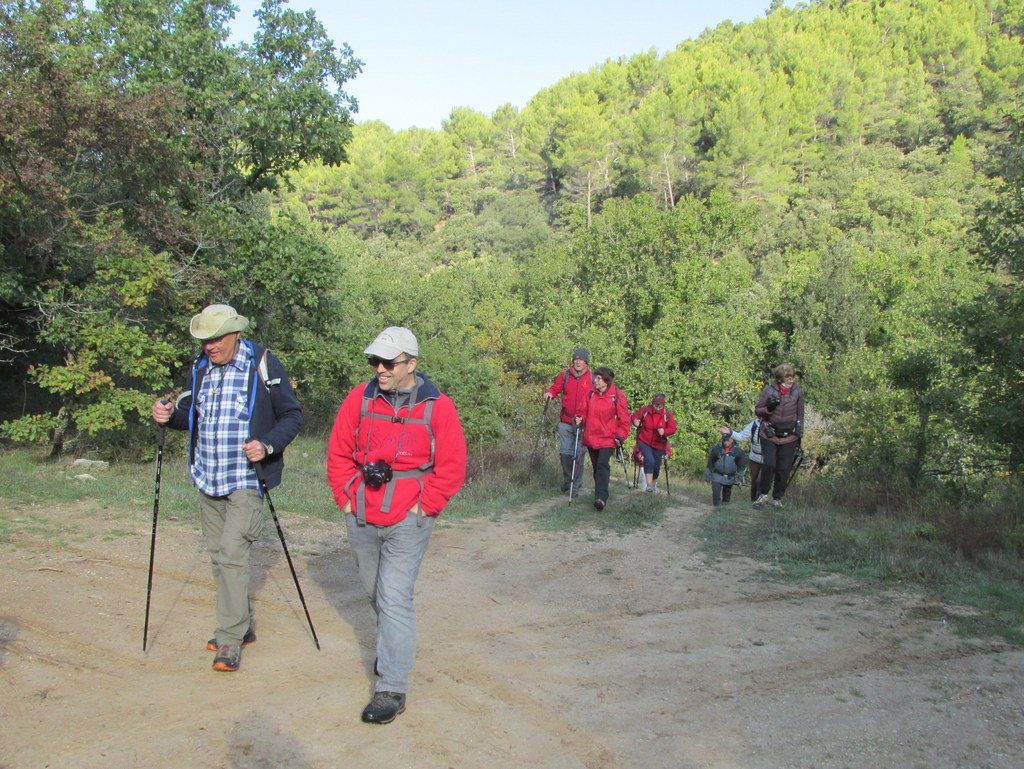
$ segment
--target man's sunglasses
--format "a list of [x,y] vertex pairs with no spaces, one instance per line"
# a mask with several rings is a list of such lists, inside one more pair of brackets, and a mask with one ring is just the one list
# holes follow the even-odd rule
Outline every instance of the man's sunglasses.
[[373,356],[367,358],[369,364],[373,369],[377,369],[378,366],[383,366],[386,371],[393,371],[396,365],[408,362],[412,358],[411,356],[400,360],[388,360]]

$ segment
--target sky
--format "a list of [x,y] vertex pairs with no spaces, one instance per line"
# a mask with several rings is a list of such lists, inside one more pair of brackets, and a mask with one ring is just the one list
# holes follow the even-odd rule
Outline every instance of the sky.
[[[489,116],[504,103],[523,108],[536,93],[574,73],[583,73],[607,61],[655,50],[660,56],[722,21],[749,22],[764,15],[772,0],[557,0],[514,0],[505,4],[479,0],[437,0],[428,3],[403,0],[290,0],[287,5],[295,11],[313,10],[336,45],[347,43],[364,64],[362,73],[344,84],[343,89],[360,104],[355,121],[381,120],[397,131],[412,127],[439,129],[454,107],[469,107]],[[234,40],[251,40],[256,24],[253,15],[261,0],[232,0],[240,9],[231,25]]]

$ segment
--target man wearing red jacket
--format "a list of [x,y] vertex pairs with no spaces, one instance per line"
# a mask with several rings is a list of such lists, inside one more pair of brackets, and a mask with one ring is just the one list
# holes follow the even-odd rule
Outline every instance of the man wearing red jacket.
[[614,374],[610,368],[600,367],[594,371],[594,391],[587,396],[585,413],[576,420],[583,425],[583,441],[588,450],[592,465],[595,485],[595,508],[602,511],[606,506],[609,490],[611,457],[629,435],[631,425],[630,414],[625,393],[613,384]]
[[417,370],[419,349],[416,337],[406,328],[390,327],[381,332],[365,352],[376,377],[352,389],[340,407],[328,444],[327,474],[336,502],[345,515],[350,547],[377,618],[375,695],[362,713],[364,723],[388,724],[405,710],[409,676],[415,657],[414,585],[437,517],[464,482],[466,467],[466,445],[463,431],[454,403]]
[[587,348],[578,348],[573,352],[571,366],[558,374],[553,383],[544,393],[544,398],[548,400],[561,396],[561,410],[559,427],[560,449],[560,459],[563,473],[562,492],[571,491],[571,497],[579,495],[582,484],[583,472],[583,443],[578,431],[576,417],[580,416],[586,411],[586,403],[589,393],[594,390],[594,383],[589,368],[589,354]]

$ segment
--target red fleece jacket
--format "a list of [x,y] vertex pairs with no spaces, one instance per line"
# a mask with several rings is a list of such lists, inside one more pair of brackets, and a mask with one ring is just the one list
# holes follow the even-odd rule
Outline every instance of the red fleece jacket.
[[[327,477],[340,510],[351,502],[353,514],[358,514],[359,496],[365,496],[365,516],[368,523],[385,526],[396,523],[418,504],[425,515],[437,517],[464,482],[466,470],[466,445],[463,430],[454,404],[420,373],[422,380],[417,395],[417,402],[411,408],[404,406],[395,411],[390,401],[379,392],[376,381],[359,385],[350,392],[339,409],[328,444]],[[365,487],[363,495],[356,494],[363,481],[360,469],[363,464],[383,460],[390,463],[395,472],[413,470],[430,461],[431,437],[425,425],[392,421],[391,417],[422,418],[429,400],[435,401],[430,421],[435,453],[433,470],[419,478],[397,478],[376,489]],[[361,417],[362,399],[371,397],[371,412],[389,417],[385,419]],[[394,486],[389,512],[381,511],[388,486]]]

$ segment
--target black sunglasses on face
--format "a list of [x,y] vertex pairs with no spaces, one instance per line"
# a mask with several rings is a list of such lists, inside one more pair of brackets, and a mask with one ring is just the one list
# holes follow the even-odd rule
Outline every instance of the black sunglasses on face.
[[400,360],[388,360],[373,356],[367,358],[369,364],[373,369],[377,369],[378,366],[383,366],[386,371],[393,371],[396,365],[405,363],[412,359],[410,356]]

